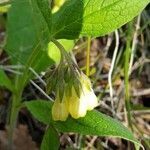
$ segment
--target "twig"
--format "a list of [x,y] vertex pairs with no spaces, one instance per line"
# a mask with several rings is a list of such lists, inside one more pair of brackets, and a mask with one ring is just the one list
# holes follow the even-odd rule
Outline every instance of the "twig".
[[10,0],[1,0],[0,2],[0,6],[5,6],[12,3],[11,2]]
[[18,71],[12,70],[14,69],[4,68],[0,67],[0,69],[2,69],[9,72],[14,74],[21,75],[22,73]]
[[138,34],[138,30],[140,29],[140,25],[141,15],[139,15],[137,21],[136,27],[133,38],[132,46],[131,50],[131,54],[129,66],[129,76],[131,73],[133,64],[135,51],[136,51],[137,42]]
[[0,69],[1,68],[14,69],[20,69],[24,67],[21,65],[0,65]]
[[44,86],[46,86],[46,82],[37,74],[39,73],[35,73],[37,72],[32,68],[30,67],[29,69],[39,80]]
[[32,85],[36,86],[34,87],[36,88],[47,98],[51,101],[53,102],[53,99],[46,94],[34,81],[30,80],[31,84],[32,82]]
[[117,57],[117,53],[119,48],[119,34],[117,30],[115,31],[116,43],[116,44],[113,56],[111,64],[111,67],[108,75],[108,79],[110,94],[110,96],[112,100],[111,101],[112,109],[114,110],[113,98],[113,94],[112,79],[112,75],[115,63],[116,57]]
[[146,89],[136,90],[134,90],[132,96],[137,96],[150,95],[150,88]]
[[150,59],[145,58],[141,57],[143,58],[138,58],[140,59],[136,62],[135,63],[132,68],[132,72],[138,68],[139,67],[145,64],[146,63],[150,63]]

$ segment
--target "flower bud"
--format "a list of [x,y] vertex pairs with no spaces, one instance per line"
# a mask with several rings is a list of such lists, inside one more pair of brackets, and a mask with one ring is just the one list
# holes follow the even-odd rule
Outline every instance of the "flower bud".
[[52,110],[52,116],[54,121],[60,121],[58,120],[63,121],[65,121],[67,119],[69,112],[68,114],[67,102],[65,98],[65,96],[62,100],[61,102],[58,95],[53,105]]

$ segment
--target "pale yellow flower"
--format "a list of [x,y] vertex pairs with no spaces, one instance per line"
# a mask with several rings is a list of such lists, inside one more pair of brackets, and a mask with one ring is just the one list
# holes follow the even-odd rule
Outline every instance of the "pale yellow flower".
[[[91,110],[95,108],[98,104],[97,98],[92,88],[92,87],[91,83],[89,79],[86,75],[82,74],[81,74],[79,79],[81,84],[81,88],[79,88],[80,97],[77,93],[74,86],[72,86],[71,92],[70,96],[66,96],[66,94],[65,93],[61,102],[58,95],[57,97],[52,108],[52,116],[55,121],[61,120],[59,121],[65,121],[67,118],[69,114],[74,118],[77,119],[85,116],[88,110]],[[67,90],[67,89],[68,88],[64,89]]]
[[61,102],[58,95],[53,105],[52,110],[52,116],[54,121],[60,121],[58,120],[63,121],[65,121],[67,118],[69,114],[67,106],[68,105],[66,100],[65,97],[64,97]]
[[97,98],[91,86],[91,83],[88,77],[83,74],[81,74],[80,83],[81,81],[82,88],[80,92],[80,97],[78,97],[76,92],[73,86],[72,90],[72,94],[70,98],[67,98],[68,102],[69,105],[68,110],[72,117],[76,119],[80,117],[84,117],[86,114],[87,110],[91,110],[95,108],[98,104]]
[[71,116],[76,119],[80,117],[84,117],[86,115],[87,109],[86,103],[86,99],[84,99],[83,92],[80,96],[80,98],[78,97],[76,92],[74,88],[73,86],[72,93],[71,97],[68,98],[68,102],[69,106],[68,105],[68,110]]
[[96,96],[92,88],[92,86],[91,82],[88,77],[84,74],[81,74],[81,81],[83,90],[84,98],[85,100],[86,98],[87,106],[87,110],[92,110],[93,109],[98,105],[98,101]]
[[94,89],[89,89],[91,90],[84,92],[86,93],[84,98],[86,99],[87,105],[87,110],[91,110],[95,108],[98,104],[97,98],[93,90]]

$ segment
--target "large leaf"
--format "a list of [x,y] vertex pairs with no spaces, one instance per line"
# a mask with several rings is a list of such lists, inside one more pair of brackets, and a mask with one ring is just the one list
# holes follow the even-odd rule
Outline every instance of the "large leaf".
[[40,121],[47,124],[52,124],[61,132],[73,132],[82,134],[87,135],[109,136],[113,136],[118,137],[131,141],[137,145],[138,146],[141,144],[136,140],[131,132],[119,122],[116,120],[97,111],[89,111],[85,117],[83,118],[78,119],[74,119],[70,117],[64,122],[58,121],[56,122],[52,120],[51,111],[52,103],[50,102],[39,100],[35,101],[25,102],[25,104],[34,117]]
[[10,90],[11,92],[13,89],[12,82],[11,81],[8,77],[3,70],[0,69],[0,86],[3,87],[4,87]]
[[42,142],[41,147],[40,149],[43,150],[58,150],[59,148],[59,144],[60,146],[59,141],[59,137],[57,132],[54,128],[50,126],[49,128],[48,126],[48,128],[45,132]]
[[34,101],[25,102],[25,104],[27,107],[27,108],[34,116],[36,118],[40,121],[44,123],[49,125],[50,124],[52,119],[51,112],[52,103],[46,101],[38,100],[32,100]]
[[12,3],[11,7],[9,10],[8,15],[7,36],[7,42],[6,49],[8,53],[12,58],[12,62],[15,64],[20,63],[24,65],[26,65],[29,60],[30,58],[31,60],[31,53],[32,55],[32,59],[30,62],[30,66],[34,68],[39,68],[36,70],[41,70],[52,61],[49,58],[47,53],[47,49],[48,43],[50,39],[50,33],[49,28],[50,24],[50,9],[48,4],[48,0],[41,0],[43,1],[37,0],[13,0]]
[[123,25],[132,19],[141,12],[144,7],[150,2],[150,0],[68,0],[61,9],[57,13],[53,15],[52,20],[53,25],[52,26],[52,35],[59,39],[62,38],[72,39],[76,38],[80,35],[93,36],[101,36],[111,32]]

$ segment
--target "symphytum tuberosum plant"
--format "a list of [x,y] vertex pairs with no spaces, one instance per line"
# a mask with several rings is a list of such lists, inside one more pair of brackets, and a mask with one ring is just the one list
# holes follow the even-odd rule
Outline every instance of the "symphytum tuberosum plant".
[[[97,106],[98,102],[93,90],[89,78],[81,72],[77,65],[66,51],[62,44],[57,40],[64,39],[68,39],[73,40],[83,36],[88,37],[96,37],[105,35],[120,27],[131,20],[143,10],[150,0],[70,0],[62,1],[56,0],[53,9],[51,9],[51,0],[11,0],[9,2],[7,26],[6,51],[11,58],[11,63],[18,66],[18,73],[13,76],[10,80],[1,68],[0,73],[0,85],[5,87],[12,92],[10,118],[8,126],[9,126],[9,147],[12,148],[12,142],[13,130],[15,127],[19,111],[22,107],[26,107],[37,120],[47,125],[47,127],[41,146],[41,150],[58,149],[59,147],[59,132],[73,132],[85,135],[110,136],[119,137],[130,141],[134,143],[137,150],[141,145],[134,137],[130,131],[119,122],[93,109]],[[44,81],[43,83],[46,87],[47,95],[55,91],[55,102],[40,99],[24,102],[22,98],[22,94],[26,85],[39,73],[46,70],[49,67],[55,63],[57,60],[57,67],[53,73],[48,72],[47,75],[46,85]],[[54,43],[60,51],[61,56],[60,60],[54,56],[50,46],[51,43]],[[48,99],[52,99],[49,96]]]

